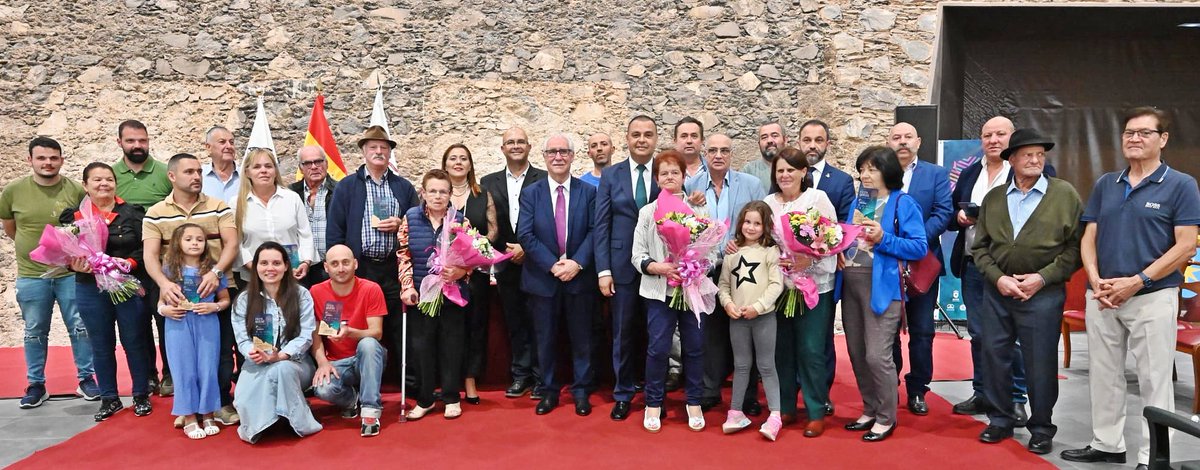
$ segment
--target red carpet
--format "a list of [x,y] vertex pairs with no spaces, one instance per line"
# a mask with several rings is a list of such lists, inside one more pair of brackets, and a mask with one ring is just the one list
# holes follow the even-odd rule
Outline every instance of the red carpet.
[[[1050,465],[1024,449],[1023,443],[1011,440],[999,445],[984,445],[976,440],[984,425],[971,418],[951,414],[951,405],[936,395],[928,394],[930,415],[916,418],[901,407],[898,430],[890,440],[873,444],[861,442],[859,433],[846,432],[840,427],[862,411],[843,343],[839,341],[838,381],[832,393],[838,411],[824,437],[805,439],[798,424],[784,430],[776,443],[767,442],[755,431],[763,418],[755,419],[755,427],[733,436],[722,435],[719,426],[725,416],[722,408],[705,414],[710,426],[702,433],[688,431],[680,391],[669,396],[663,431],[655,436],[640,429],[641,399],[635,400],[635,413],[626,422],[614,422],[607,418],[612,406],[606,390],[593,396],[594,412],[590,417],[575,417],[568,394],[562,397],[563,405],[547,416],[534,416],[535,402],[526,398],[511,400],[498,391],[482,393],[482,406],[464,405],[464,416],[451,422],[434,413],[419,422],[397,423],[399,394],[385,394],[384,426],[380,436],[366,440],[358,436],[358,420],[342,420],[331,406],[313,401],[314,410],[326,430],[302,440],[285,431],[274,432],[253,447],[238,440],[235,428],[224,428],[221,434],[194,443],[171,427],[170,400],[155,398],[155,411],[150,417],[138,418],[127,411],[61,444],[38,452],[11,467],[37,469],[84,461],[96,468],[152,466],[166,468],[201,463],[209,467],[244,466],[249,462],[306,461],[313,465],[398,465],[441,468],[523,468],[548,466],[552,463],[579,468],[605,468],[644,465],[674,467],[690,464],[772,469],[794,468],[798,466],[874,467],[1001,468]],[[961,378],[963,356],[970,371],[966,342],[939,337],[936,362],[939,368],[956,363]],[[136,445],[137,452],[129,452],[131,443],[155,442],[154,446]],[[20,357],[0,355],[0,363],[7,363]],[[70,361],[64,350],[59,361]],[[8,383],[15,375],[5,374]]]
[[[73,395],[78,385],[77,376],[70,347],[66,346],[50,346],[45,371],[47,389],[51,395]],[[27,383],[23,348],[0,348],[0,399],[22,397]],[[122,348],[118,347],[116,353],[118,373],[117,378],[119,395],[128,396],[132,393],[130,377]]]

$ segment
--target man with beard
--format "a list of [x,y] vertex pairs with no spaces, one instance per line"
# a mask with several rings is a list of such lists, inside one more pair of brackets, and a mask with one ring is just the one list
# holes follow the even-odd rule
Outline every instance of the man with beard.
[[609,135],[605,133],[596,133],[589,137],[587,144],[587,155],[592,159],[593,165],[592,171],[584,174],[579,179],[597,188],[599,185],[603,169],[607,167],[611,161],[611,157],[615,150]]
[[[119,123],[117,143],[123,151],[123,158],[113,165],[117,186],[117,196],[129,203],[148,209],[164,199],[172,190],[171,182],[168,178],[166,164],[150,157],[148,131],[146,125],[136,120],[127,120]],[[150,389],[152,393],[156,391],[164,397],[173,395],[173,385],[165,346],[164,319],[157,311],[156,302],[144,302],[144,309],[158,331],[159,341],[158,355],[162,361],[162,376],[159,380],[157,369],[156,350],[152,347],[148,347],[150,370]],[[145,287],[147,299],[156,299],[158,295],[157,285],[149,282]],[[147,345],[153,345],[153,331],[147,327],[144,340]]]
[[[169,241],[175,229],[181,225],[189,222],[199,224],[207,235],[207,248],[211,257],[217,260],[212,269],[202,276],[198,291],[202,298],[214,292],[219,286],[219,277],[223,276],[228,280],[238,253],[238,236],[234,221],[233,211],[220,199],[210,197],[202,193],[201,165],[194,155],[184,153],[173,156],[167,163],[167,173],[172,185],[172,192],[163,200],[148,208],[143,223],[143,254],[147,273],[157,285],[162,303],[174,306],[185,300],[180,287],[163,272],[161,258],[165,242]],[[222,408],[215,413],[216,420],[225,425],[236,425],[241,420],[232,404],[233,360],[232,354],[234,341],[229,308],[217,313],[221,324],[220,349],[223,353],[219,359],[217,375]],[[183,420],[177,418],[176,425],[182,427]]]
[[770,192],[771,180],[771,171],[773,162],[777,153],[785,147],[787,143],[786,133],[782,125],[776,122],[771,122],[760,127],[758,131],[758,140],[762,158],[751,162],[743,166],[741,171],[756,177],[760,182],[764,193]]
[[[839,220],[847,223],[851,222],[851,212],[856,200],[853,179],[849,174],[827,163],[825,157],[831,143],[831,137],[828,125],[821,120],[811,119],[801,125],[797,146],[803,152],[810,167],[807,177],[811,179],[812,186],[825,192],[836,210]],[[836,355],[833,344],[833,324],[830,322],[826,346],[827,369],[828,373],[826,381],[827,388],[831,388],[834,380],[836,365]],[[840,299],[841,273],[835,279],[835,302]],[[826,403],[826,415],[833,415],[833,403]]]
[[638,115],[628,123],[626,136],[629,158],[606,169],[596,195],[595,227],[593,236],[600,293],[611,299],[611,313],[613,324],[614,407],[610,415],[611,419],[619,421],[627,419],[638,379],[636,373],[638,361],[644,364],[644,355],[635,358],[635,338],[646,338],[645,306],[639,294],[640,275],[631,263],[634,231],[640,209],[657,198],[659,189],[651,173],[651,163],[658,141],[656,122],[648,116]]
[[526,132],[522,128],[513,127],[502,133],[502,151],[506,160],[506,168],[485,176],[480,180],[480,185],[491,193],[495,206],[499,233],[495,241],[495,246],[513,254],[508,263],[502,265],[496,275],[512,353],[510,366],[511,382],[504,395],[509,398],[519,398],[529,391],[532,399],[538,400],[542,399],[539,375],[536,368],[537,361],[533,319],[527,304],[527,296],[521,291],[522,279],[522,266],[525,254],[516,234],[520,205],[520,196],[523,189],[546,177],[546,172],[531,165],[527,159],[531,148]]
[[674,125],[674,149],[682,154],[686,165],[685,172],[685,179],[690,178],[705,170],[706,166],[701,152],[704,140],[704,133],[703,124],[695,118],[689,116],[681,119]]
[[[946,230],[952,214],[948,171],[942,166],[919,160],[917,154],[922,141],[913,125],[901,122],[894,125],[888,135],[888,144],[896,153],[903,171],[903,191],[914,198],[920,207],[925,224],[929,252],[940,253],[940,236]],[[932,352],[935,329],[933,313],[938,297],[938,286],[935,282],[926,294],[909,296],[904,308],[909,334],[908,346],[910,370],[904,377],[908,400],[907,407],[915,415],[928,415],[928,407],[924,397],[932,378],[933,364]],[[903,358],[897,331],[897,340],[894,345],[893,355],[897,371],[902,370]]]
[[204,146],[209,158],[210,162],[202,167],[203,179],[203,192],[207,195],[221,200],[227,203],[236,200],[240,189],[240,177],[233,135],[227,128],[218,125],[211,128],[205,135]]

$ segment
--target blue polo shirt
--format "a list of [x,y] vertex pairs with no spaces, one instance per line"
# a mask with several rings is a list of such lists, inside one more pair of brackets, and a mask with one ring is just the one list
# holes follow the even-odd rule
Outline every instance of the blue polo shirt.
[[[1174,227],[1200,225],[1200,191],[1194,178],[1186,174],[1173,170],[1164,163],[1135,187],[1131,187],[1127,178],[1128,168],[1120,172],[1107,173],[1097,180],[1081,219],[1085,223],[1096,223],[1096,250],[1099,255],[1097,261],[1100,278],[1111,278],[1133,276],[1142,271],[1169,250],[1175,243]],[[1181,285],[1183,277],[1179,271],[1175,271],[1137,293],[1142,294]]]

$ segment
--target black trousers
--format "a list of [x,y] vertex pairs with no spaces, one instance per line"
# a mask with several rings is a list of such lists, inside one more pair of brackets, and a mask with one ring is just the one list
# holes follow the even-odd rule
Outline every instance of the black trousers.
[[306,288],[310,288],[315,285],[330,278],[325,271],[323,263],[318,262],[313,264],[310,264],[309,269],[305,277],[300,280],[300,284]]
[[441,310],[436,316],[431,317],[415,308],[410,310],[409,324],[411,345],[415,360],[413,365],[416,373],[416,397],[418,406],[426,408],[434,405],[436,388],[441,388],[441,397],[446,404],[459,403],[464,380],[462,364],[465,353],[466,323],[466,309],[444,299]]
[[[357,276],[375,282],[381,287],[387,307],[388,314],[384,318],[383,344],[387,350],[389,356],[386,362],[390,364],[403,364],[399,357],[403,349],[405,307],[401,300],[401,289],[399,281],[398,265],[394,256],[379,260],[374,260],[364,256],[358,259]],[[411,384],[413,376],[413,368],[409,366],[408,370],[395,372],[403,380],[408,380]],[[408,350],[410,357],[414,350],[410,344]],[[414,316],[420,312],[413,307]]]
[[491,287],[488,272],[473,272],[470,277],[470,301],[466,308],[466,338],[464,368],[465,372],[464,377],[473,378],[481,378],[484,374],[486,369],[489,319],[490,315],[490,293]]
[[509,263],[504,270],[497,273],[498,288],[510,343],[511,357],[510,372],[512,381],[531,379],[541,381],[535,367],[537,354],[534,342],[534,328],[532,316],[528,308],[527,301],[528,296],[521,290],[521,265]]

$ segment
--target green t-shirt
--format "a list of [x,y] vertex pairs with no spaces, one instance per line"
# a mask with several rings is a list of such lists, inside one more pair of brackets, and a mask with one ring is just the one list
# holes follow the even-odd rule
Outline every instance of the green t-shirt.
[[126,164],[123,158],[113,165],[117,186],[117,196],[129,203],[138,205],[148,210],[153,205],[163,200],[173,189],[167,175],[167,165],[153,158],[148,158],[141,172],[134,173]]
[[36,183],[30,175],[11,182],[0,195],[0,219],[16,221],[15,247],[18,269],[18,277],[38,277],[49,270],[47,266],[30,260],[29,253],[36,248],[46,225],[59,225],[59,217],[65,209],[78,206],[85,195],[84,189],[78,182],[62,177],[59,182],[51,186],[42,186]]

